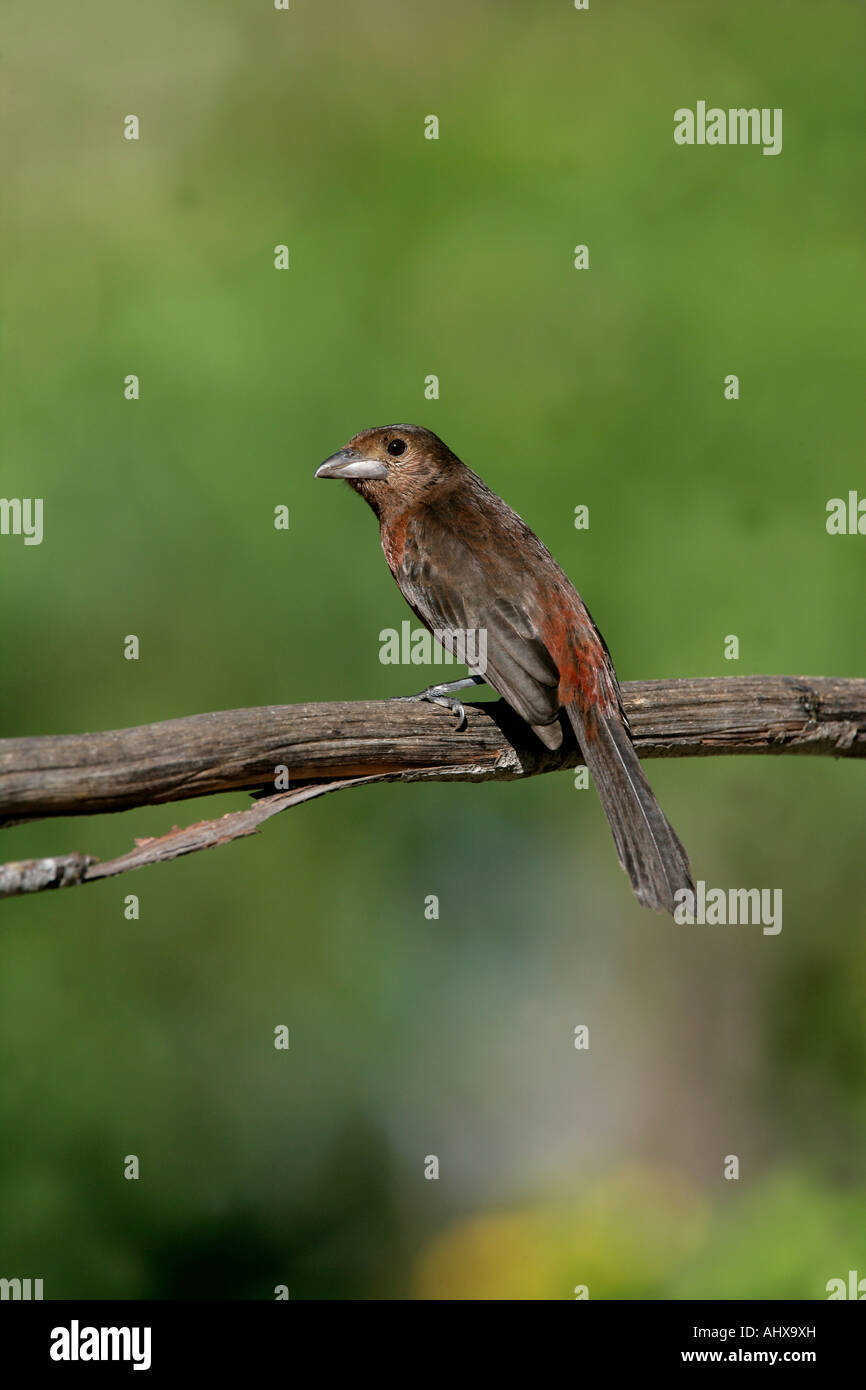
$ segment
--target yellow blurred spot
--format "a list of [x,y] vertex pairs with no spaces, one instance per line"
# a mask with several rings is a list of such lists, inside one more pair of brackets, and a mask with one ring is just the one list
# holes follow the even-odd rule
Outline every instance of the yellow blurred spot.
[[638,1298],[652,1295],[653,1286],[670,1277],[700,1245],[707,1227],[707,1205],[678,1172],[630,1166],[588,1185],[585,1191],[560,1198],[546,1197],[536,1205],[467,1220],[440,1234],[419,1257],[415,1273],[415,1297],[442,1300],[532,1300],[573,1299],[575,1286],[588,1285],[590,1298]]

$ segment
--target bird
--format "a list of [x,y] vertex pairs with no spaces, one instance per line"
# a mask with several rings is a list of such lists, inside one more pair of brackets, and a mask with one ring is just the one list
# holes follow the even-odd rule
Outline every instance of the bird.
[[364,429],[316,469],[316,478],[342,479],[367,502],[378,519],[383,554],[399,589],[416,617],[437,637],[445,630],[486,634],[484,672],[404,698],[429,699],[463,712],[461,703],[446,698],[447,690],[483,682],[495,689],[549,750],[563,745],[563,713],[571,725],[610,825],[619,860],[639,903],[652,910],[674,913],[684,891],[695,892],[687,854],[657,801],[634,748],[610,651],[573,583],[527,524],[431,431],[419,425],[399,424]]

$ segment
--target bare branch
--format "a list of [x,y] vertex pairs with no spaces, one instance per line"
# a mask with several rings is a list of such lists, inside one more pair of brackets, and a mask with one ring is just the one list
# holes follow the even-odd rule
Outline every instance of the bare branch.
[[[288,768],[292,790],[262,797],[250,808],[145,841],[120,858],[102,864],[89,855],[73,854],[0,866],[0,896],[88,882],[250,835],[271,815],[325,792],[382,781],[510,780],[572,767],[583,761],[569,733],[561,749],[550,753],[502,701],[466,706],[467,726],[458,732],[452,715],[436,706],[387,701],[308,704],[222,711],[105,733],[20,738],[0,741],[0,826],[48,817],[84,815],[180,800],[221,792],[273,788],[276,768]],[[624,702],[640,757],[678,757],[752,753],[819,754],[857,758],[866,757],[866,680],[765,676],[624,683]]]

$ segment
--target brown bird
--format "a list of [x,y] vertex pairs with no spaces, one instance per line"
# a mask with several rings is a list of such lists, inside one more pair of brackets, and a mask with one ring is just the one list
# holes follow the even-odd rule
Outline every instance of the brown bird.
[[[677,890],[694,890],[687,854],[656,800],[632,743],[617,678],[608,648],[574,586],[539,539],[511,509],[433,433],[419,426],[402,424],[364,430],[318,468],[316,477],[344,479],[368,502],[379,520],[382,547],[390,570],[413,612],[435,636],[444,631],[486,633],[486,661],[483,677],[528,724],[549,749],[562,744],[561,710],[567,713],[609,821],[620,861],[641,904],[673,913]],[[452,706],[462,715],[462,705],[444,698],[446,691],[482,681],[478,675],[449,686],[436,686],[416,697]]]

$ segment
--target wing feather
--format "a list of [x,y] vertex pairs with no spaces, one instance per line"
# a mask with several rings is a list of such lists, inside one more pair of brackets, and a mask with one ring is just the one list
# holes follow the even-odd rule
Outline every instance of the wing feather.
[[400,563],[393,571],[402,593],[413,610],[432,632],[449,628],[486,633],[486,679],[528,724],[545,726],[556,720],[560,707],[558,696],[559,672],[523,605],[502,593],[504,577],[499,575],[496,558],[480,554],[463,536],[427,516],[408,531]]

